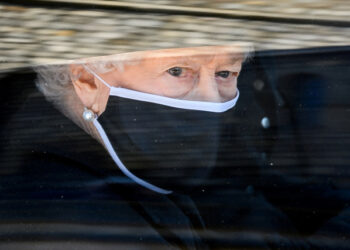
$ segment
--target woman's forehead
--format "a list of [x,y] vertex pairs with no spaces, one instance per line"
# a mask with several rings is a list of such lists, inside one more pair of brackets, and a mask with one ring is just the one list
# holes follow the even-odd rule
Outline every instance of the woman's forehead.
[[237,60],[237,58],[244,58],[246,54],[250,52],[250,46],[246,44],[232,44],[234,45],[216,46],[195,47],[189,48],[177,48],[157,50],[143,51],[132,52],[119,54],[115,54],[106,56],[94,57],[79,59],[72,62],[72,64],[79,64],[84,63],[89,64],[104,63],[102,64],[115,63],[134,63],[132,62],[138,63],[145,60],[148,61],[153,61],[157,59],[166,60],[184,60],[190,58],[196,58],[200,60],[209,60],[214,57],[217,58]]

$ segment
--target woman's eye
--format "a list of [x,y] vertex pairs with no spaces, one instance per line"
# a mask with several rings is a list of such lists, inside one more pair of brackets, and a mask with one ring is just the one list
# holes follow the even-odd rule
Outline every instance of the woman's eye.
[[181,67],[174,67],[167,70],[167,72],[171,75],[175,77],[178,77],[182,74],[183,70]]
[[231,75],[231,72],[229,71],[221,71],[216,73],[215,72],[216,77],[227,78]]

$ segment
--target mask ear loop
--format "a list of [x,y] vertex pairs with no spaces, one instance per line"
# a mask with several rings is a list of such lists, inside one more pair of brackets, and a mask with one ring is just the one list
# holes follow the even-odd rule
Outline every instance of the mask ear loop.
[[91,69],[87,66],[84,64],[82,64],[83,67],[93,75],[99,80],[107,87],[110,89],[112,89],[112,86],[110,85],[105,81]]
[[[99,123],[97,119],[99,117],[95,116],[93,120],[93,123],[100,135],[110,155],[121,171],[128,177],[138,184],[150,190],[163,194],[171,194],[172,192],[173,191],[163,189],[156,186],[141,179],[130,172],[120,159],[114,149],[108,138],[108,137],[100,123]],[[83,65],[83,67],[111,89],[112,87],[94,72],[89,68],[87,66]]]

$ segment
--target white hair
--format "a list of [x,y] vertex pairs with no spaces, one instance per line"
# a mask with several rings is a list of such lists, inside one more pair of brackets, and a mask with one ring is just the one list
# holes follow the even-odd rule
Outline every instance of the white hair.
[[72,87],[73,87],[69,70],[69,64],[59,64],[57,65],[42,65],[34,67],[34,69],[37,73],[36,85],[42,93],[43,93],[47,100],[52,102],[56,104],[66,93],[67,91],[71,91]]

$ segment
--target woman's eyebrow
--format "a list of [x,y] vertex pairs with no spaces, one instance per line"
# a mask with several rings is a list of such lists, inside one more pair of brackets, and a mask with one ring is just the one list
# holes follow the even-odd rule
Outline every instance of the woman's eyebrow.
[[161,61],[161,67],[165,69],[169,69],[169,68],[177,66],[188,67],[196,67],[200,64],[194,60],[190,57],[186,57],[182,56],[180,57],[163,58],[159,61]]

